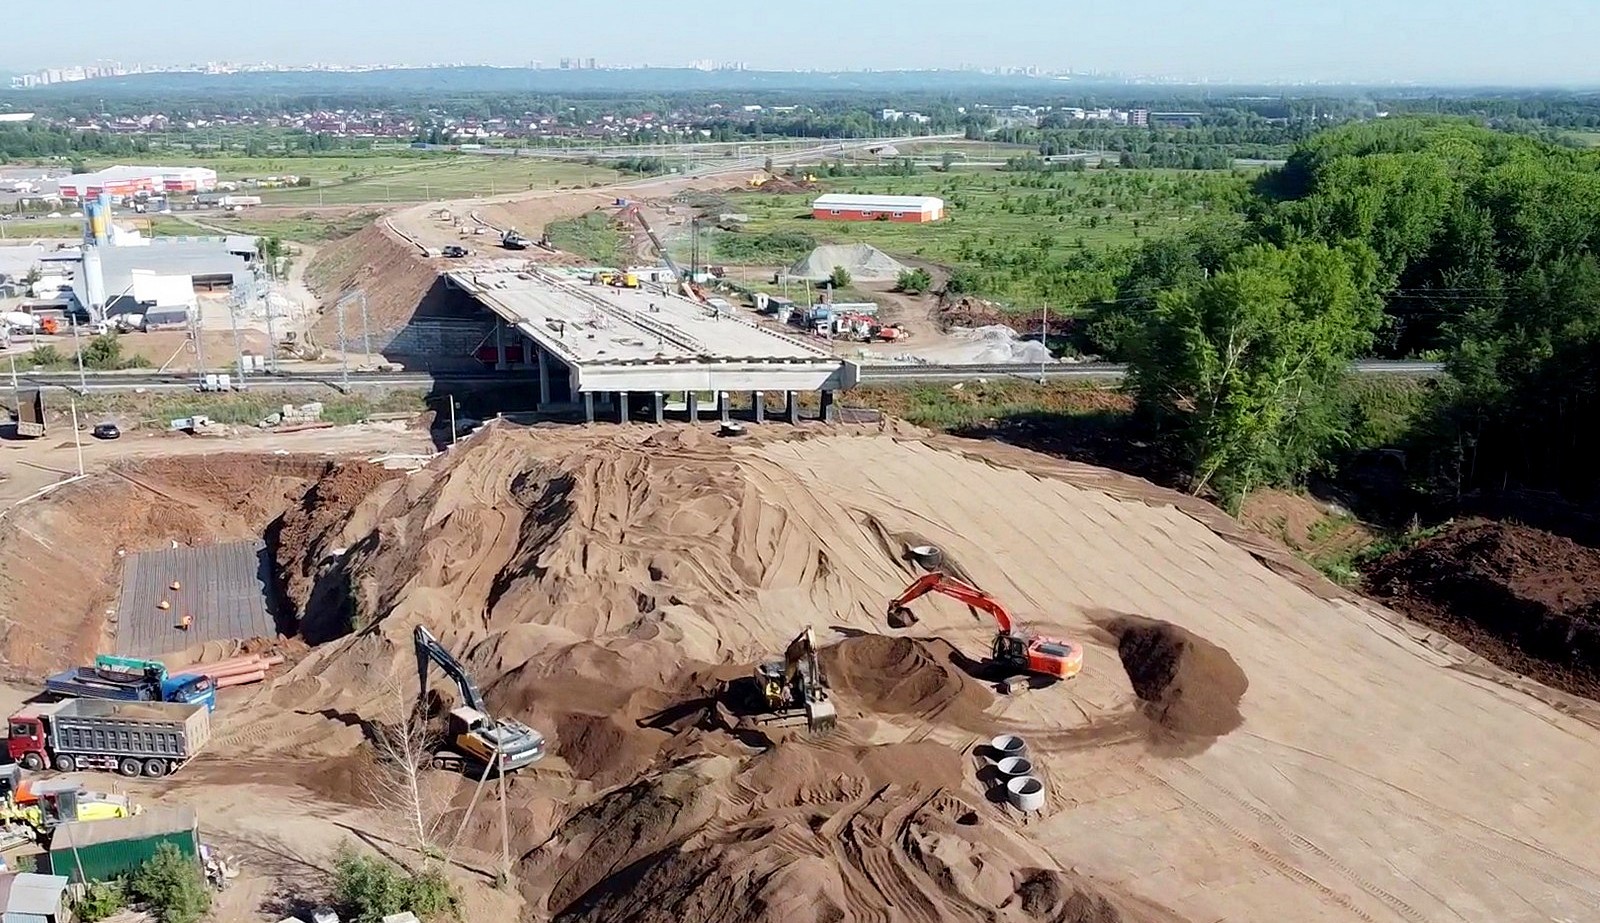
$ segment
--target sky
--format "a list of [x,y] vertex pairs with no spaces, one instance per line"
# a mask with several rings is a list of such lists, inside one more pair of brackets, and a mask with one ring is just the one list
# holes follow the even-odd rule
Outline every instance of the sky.
[[524,66],[536,60],[553,67],[561,57],[596,58],[599,63],[681,66],[695,59],[748,62],[755,69],[884,69],[1012,66],[1195,79],[1600,86],[1600,0],[986,0],[808,0],[772,3],[761,0],[498,0],[287,0],[243,5],[197,0],[74,0],[68,13],[73,40],[65,43],[59,16],[4,15],[0,69],[21,70],[113,59],[123,63],[182,64],[214,61],[313,64],[467,63]]

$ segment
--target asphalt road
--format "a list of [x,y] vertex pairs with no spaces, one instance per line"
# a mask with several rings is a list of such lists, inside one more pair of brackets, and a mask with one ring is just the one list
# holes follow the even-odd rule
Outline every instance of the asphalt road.
[[[954,365],[863,365],[860,380],[864,385],[884,385],[952,382],[993,378],[1013,378],[1021,380],[1118,380],[1126,374],[1126,366],[1107,363],[1058,363],[1049,365],[1023,364]],[[532,375],[486,371],[428,373],[408,372],[351,372],[347,378],[351,387],[430,387],[437,383],[488,384],[534,379]],[[82,379],[88,391],[195,390],[196,376],[121,372],[87,372]],[[1444,370],[1440,363],[1408,361],[1364,360],[1354,365],[1355,374],[1377,376],[1436,377]],[[250,376],[246,385],[256,387],[284,385],[343,387],[344,377],[336,370],[306,372],[302,371]],[[18,375],[19,386],[81,391],[77,371]]]

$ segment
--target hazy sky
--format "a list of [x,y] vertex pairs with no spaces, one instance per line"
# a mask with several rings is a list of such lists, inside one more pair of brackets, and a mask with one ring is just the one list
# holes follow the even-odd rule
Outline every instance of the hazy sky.
[[596,57],[600,62],[681,65],[692,59],[740,60],[771,68],[904,68],[1013,65],[1183,77],[1600,85],[1600,0],[961,0],[562,0],[286,0],[246,5],[197,0],[76,0],[62,11],[73,25],[65,42],[61,19],[34,5],[6,16],[0,68],[28,69],[108,58],[129,63],[193,63],[214,60],[285,63],[471,63],[552,66],[562,57]]

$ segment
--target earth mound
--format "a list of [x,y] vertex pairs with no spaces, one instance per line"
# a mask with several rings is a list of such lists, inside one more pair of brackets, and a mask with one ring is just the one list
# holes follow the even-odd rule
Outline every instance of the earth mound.
[[819,247],[790,267],[787,274],[792,278],[815,281],[828,280],[836,267],[844,267],[855,282],[893,282],[908,268],[869,244],[850,245],[831,245]]
[[1243,724],[1239,704],[1249,685],[1248,678],[1225,650],[1183,628],[1167,622],[1131,615],[1118,615],[1102,625],[1116,638],[1117,652],[1157,743],[1188,752],[1205,746]]
[[1366,575],[1368,590],[1413,619],[1454,638],[1504,668],[1524,674],[1567,692],[1600,701],[1600,551],[1540,530],[1508,523],[1472,522],[1382,558]]

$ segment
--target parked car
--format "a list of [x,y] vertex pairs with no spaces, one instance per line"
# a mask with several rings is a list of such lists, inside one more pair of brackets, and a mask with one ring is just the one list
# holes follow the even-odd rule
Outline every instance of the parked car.
[[104,422],[95,426],[92,431],[93,438],[105,440],[113,440],[120,437],[120,430],[116,424],[109,422]]
[[459,258],[466,257],[469,252],[466,248],[456,245],[450,245],[442,248],[441,254],[447,258]]

